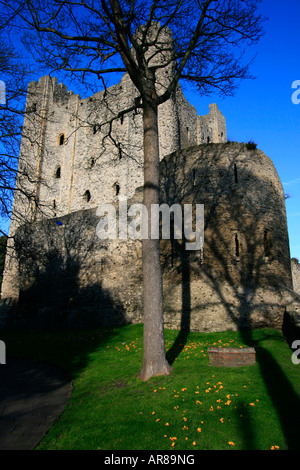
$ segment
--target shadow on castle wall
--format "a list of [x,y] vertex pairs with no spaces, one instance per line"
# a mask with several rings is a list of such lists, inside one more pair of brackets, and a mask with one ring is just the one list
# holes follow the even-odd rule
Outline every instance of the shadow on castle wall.
[[[195,186],[195,169],[189,158],[180,162],[181,169],[172,167],[172,173],[181,172],[181,177],[175,177],[165,186],[167,199],[175,204],[177,194],[182,194],[182,203],[203,203],[205,207],[205,236],[203,254],[184,250],[184,242],[174,240],[162,242],[162,257],[168,295],[177,307],[172,309],[172,303],[168,302],[167,318],[180,311],[180,330],[174,343],[167,353],[169,364],[173,363],[185,346],[191,330],[195,330],[195,315],[207,331],[214,330],[214,318],[219,318],[218,311],[222,305],[223,329],[239,330],[246,346],[255,347],[257,363],[268,394],[276,411],[289,450],[299,448],[298,437],[295,433],[297,418],[300,414],[300,402],[297,394],[276,360],[262,345],[265,340],[273,341],[275,333],[266,331],[263,340],[256,340],[253,328],[274,327],[286,333],[284,326],[285,306],[297,297],[292,290],[289,246],[286,222],[284,196],[273,175],[256,172],[257,168],[243,167],[235,157],[228,163],[228,172],[220,167],[218,177],[209,182],[210,176],[218,168],[212,168],[212,162],[203,164]],[[248,415],[247,428],[241,427],[246,448],[255,449],[256,432]],[[245,418],[245,407],[241,404],[242,408],[235,410],[238,416],[242,413]],[[239,169],[238,179],[235,169]],[[211,315],[211,319],[202,318]]]
[[[16,251],[20,268],[20,283],[21,287],[18,303],[14,309],[14,315],[11,321],[16,321],[19,326],[27,327],[36,329],[105,327],[115,325],[122,325],[127,323],[123,306],[118,297],[118,292],[112,293],[104,287],[101,276],[95,277],[94,232],[89,232],[92,214],[88,214],[87,220],[83,223],[81,214],[70,221],[46,220],[39,224],[29,225],[23,225],[19,230],[15,238]],[[100,272],[105,269],[107,247],[102,246],[102,254],[101,261],[97,263]]]
[[254,150],[253,155],[239,144],[235,146],[228,146],[228,151],[224,153],[225,145],[211,145],[209,150],[201,152],[198,147],[191,151],[173,155],[165,164],[162,173],[163,200],[167,200],[170,205],[174,203],[204,204],[205,215],[204,219],[205,231],[203,253],[184,250],[184,241],[174,240],[162,240],[162,262],[165,278],[165,298],[167,317],[177,317],[182,315],[180,327],[203,331],[214,331],[232,329],[267,327],[281,328],[286,304],[293,299],[289,247],[283,190],[275,169],[270,165],[265,168],[260,166],[261,154]]
[[[185,240],[161,240],[161,256],[164,275],[165,305],[165,319],[167,328],[179,328],[178,336],[166,356],[171,365],[185,345],[191,330],[209,331],[240,330],[246,345],[255,347],[257,360],[267,391],[276,409],[289,448],[298,448],[298,439],[293,433],[295,421],[300,414],[299,399],[276,360],[253,335],[253,328],[266,327],[282,328],[286,303],[293,301],[289,248],[284,196],[280,181],[272,165],[257,151],[250,153],[240,145],[210,145],[176,153],[162,161],[162,200],[168,203],[191,203],[205,204],[205,236],[203,253],[184,250]],[[21,268],[20,275],[21,289],[18,313],[26,325],[63,327],[124,324],[129,321],[126,301],[130,298],[132,311],[137,313],[133,321],[141,321],[142,277],[138,245],[121,242],[111,247],[95,238],[96,216],[94,211],[83,211],[55,220],[49,220],[21,228],[16,239],[18,258]],[[248,448],[253,448],[255,430],[249,425],[247,430],[243,429]],[[282,401],[283,391],[286,401]]]

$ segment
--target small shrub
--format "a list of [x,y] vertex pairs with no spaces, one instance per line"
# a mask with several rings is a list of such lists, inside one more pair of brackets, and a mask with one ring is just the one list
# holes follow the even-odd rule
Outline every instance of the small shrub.
[[254,141],[250,140],[246,145],[247,149],[250,150],[254,150],[257,148],[257,144]]

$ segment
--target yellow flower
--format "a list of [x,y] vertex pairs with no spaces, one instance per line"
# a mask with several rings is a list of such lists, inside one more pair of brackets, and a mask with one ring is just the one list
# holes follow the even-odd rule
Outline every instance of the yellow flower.
[[196,441],[194,441],[193,443],[194,447],[196,445]]
[[224,418],[220,418],[220,422],[223,423],[224,422]]
[[152,414],[153,416],[155,413],[155,411],[153,411]]
[[168,421],[167,423],[165,423],[166,426],[170,426],[169,425]]
[[200,434],[201,431],[201,428],[197,428],[197,430]]
[[160,420],[161,419],[156,419],[156,422],[159,422]]
[[279,448],[279,446],[275,446],[277,445],[273,446],[272,445],[271,450],[276,450],[274,449],[278,450]]
[[250,406],[255,406],[255,403],[249,403]]
[[229,440],[228,444],[234,446],[235,445],[234,442],[230,441]]

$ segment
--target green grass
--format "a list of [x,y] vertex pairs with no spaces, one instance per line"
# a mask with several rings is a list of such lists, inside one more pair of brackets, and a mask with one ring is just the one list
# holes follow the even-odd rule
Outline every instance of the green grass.
[[[291,360],[292,353],[280,331],[270,329],[256,330],[245,335],[240,332],[208,333],[190,333],[187,337],[177,331],[165,330],[167,356],[173,367],[172,375],[157,377],[144,382],[136,378],[142,362],[142,325],[132,325],[116,329],[72,332],[28,333],[1,332],[1,338],[5,341],[8,356],[31,357],[56,364],[68,371],[74,380],[74,389],[65,411],[40,443],[38,449],[165,450],[194,450],[253,449],[270,450],[274,445],[281,449],[299,449],[300,385],[300,365],[294,365]],[[207,348],[213,345],[238,347],[243,346],[255,346],[257,358],[256,365],[237,368],[218,368],[209,365]]]

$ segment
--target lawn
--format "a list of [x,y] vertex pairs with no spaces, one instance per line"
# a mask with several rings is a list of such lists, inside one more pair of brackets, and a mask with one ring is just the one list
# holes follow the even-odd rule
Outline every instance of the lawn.
[[[167,357],[173,368],[171,376],[155,377],[144,383],[136,378],[142,362],[142,325],[131,325],[112,329],[87,331],[36,333],[1,332],[1,339],[5,341],[8,355],[36,358],[56,364],[68,371],[74,380],[73,392],[64,412],[40,443],[38,449],[89,450],[244,450],[299,449],[300,387],[300,365],[293,364],[291,357],[292,353],[280,331],[269,329],[255,330],[251,332],[195,333],[184,334],[173,330],[165,330]],[[212,345],[230,347],[254,346],[256,350],[256,364],[251,366],[224,368],[210,366],[206,348]]]

